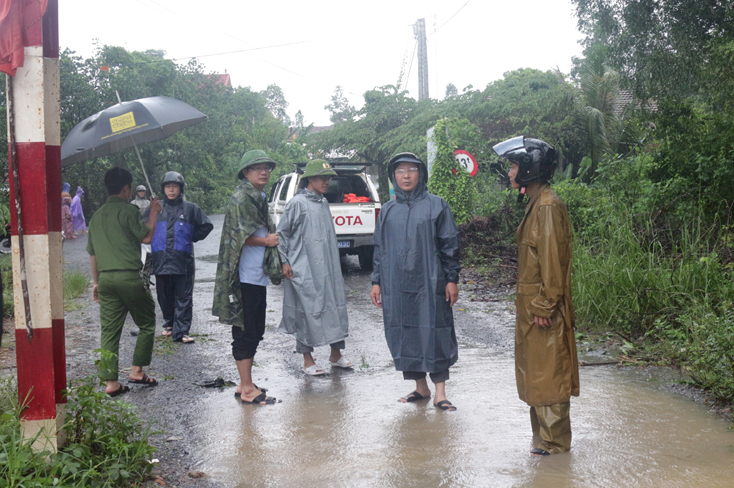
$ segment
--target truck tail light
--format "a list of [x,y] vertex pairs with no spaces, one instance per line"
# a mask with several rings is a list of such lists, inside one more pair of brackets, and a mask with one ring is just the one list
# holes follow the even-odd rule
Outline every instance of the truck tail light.
[[380,208],[376,208],[375,211],[375,226],[377,226],[378,218],[379,218]]

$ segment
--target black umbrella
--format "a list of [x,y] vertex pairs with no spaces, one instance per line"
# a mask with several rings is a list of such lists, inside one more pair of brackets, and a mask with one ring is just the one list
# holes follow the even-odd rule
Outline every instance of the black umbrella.
[[61,164],[64,166],[99,157],[110,155],[131,147],[135,147],[148,187],[153,191],[136,145],[164,139],[184,128],[205,121],[207,116],[184,102],[171,97],[155,96],[116,104],[85,119],[74,127],[66,137],[61,147]]

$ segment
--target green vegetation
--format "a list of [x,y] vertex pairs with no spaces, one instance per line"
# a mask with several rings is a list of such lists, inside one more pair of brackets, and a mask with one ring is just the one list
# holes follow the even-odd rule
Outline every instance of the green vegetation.
[[123,402],[111,399],[105,393],[98,391],[99,379],[90,377],[70,385],[68,393],[67,418],[63,429],[68,443],[56,453],[46,452],[35,452],[31,447],[35,439],[22,439],[20,431],[20,414],[23,406],[17,401],[17,387],[11,378],[0,381],[0,486],[10,488],[20,487],[71,486],[105,487],[128,486],[140,483],[148,477],[152,468],[150,460],[156,449],[149,444],[150,430],[148,424],[139,418],[134,407]]
[[63,284],[64,306],[66,310],[74,309],[77,306],[73,300],[76,298],[80,297],[89,289],[90,277],[85,273],[78,271],[65,271],[63,275]]

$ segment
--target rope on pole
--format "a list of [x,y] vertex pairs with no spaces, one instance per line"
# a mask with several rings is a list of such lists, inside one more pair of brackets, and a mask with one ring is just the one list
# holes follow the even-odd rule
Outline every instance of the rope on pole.
[[6,74],[8,125],[11,162],[13,171],[14,193],[20,265],[20,275],[28,341],[32,343],[33,332],[30,303],[27,280],[24,247],[23,232],[21,216],[21,191],[17,160],[17,152],[15,136],[14,84],[10,77]]

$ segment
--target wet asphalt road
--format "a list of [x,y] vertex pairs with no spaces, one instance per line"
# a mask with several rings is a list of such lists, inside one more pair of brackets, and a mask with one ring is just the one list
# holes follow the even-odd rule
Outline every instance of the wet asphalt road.
[[[572,453],[539,460],[527,456],[531,441],[527,406],[516,398],[512,352],[514,314],[511,302],[501,299],[511,291],[497,290],[494,301],[473,301],[477,292],[471,283],[460,284],[460,300],[455,306],[456,327],[461,354],[447,385],[447,395],[459,409],[452,413],[437,411],[429,401],[401,405],[396,399],[412,391],[412,382],[405,382],[394,368],[383,336],[381,311],[369,303],[370,274],[359,269],[356,257],[342,259],[350,321],[350,334],[345,355],[357,365],[352,371],[337,370],[324,377],[307,377],[301,372],[302,358],[294,352],[294,338],[277,332],[282,302],[282,287],[268,286],[267,331],[255,359],[254,380],[283,402],[273,406],[242,406],[233,396],[234,388],[205,388],[197,385],[219,377],[237,383],[238,377],[230,349],[230,329],[211,316],[211,301],[222,216],[212,216],[216,228],[206,240],[196,245],[197,267],[192,334],[198,339],[194,345],[174,344],[158,335],[150,372],[161,381],[155,389],[136,386],[121,399],[139,406],[143,416],[156,422],[153,441],[159,448],[157,473],[174,486],[284,487],[313,485],[329,487],[495,486],[731,486],[734,470],[731,461],[734,433],[728,431],[726,422],[690,400],[664,390],[673,378],[611,368],[584,368],[581,372],[581,398],[571,400],[574,441]],[[88,298],[78,300],[82,307],[66,313],[68,370],[70,379],[93,373],[94,350],[98,347],[98,307]],[[66,269],[89,270],[84,236],[64,244]],[[124,332],[121,353],[122,374],[130,360],[135,337]],[[327,367],[328,346],[315,351],[316,363]],[[205,472],[205,478],[189,478],[191,471]],[[131,320],[125,327],[134,332]]]

